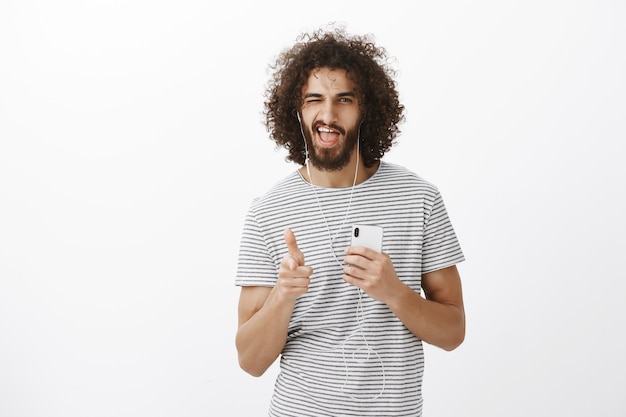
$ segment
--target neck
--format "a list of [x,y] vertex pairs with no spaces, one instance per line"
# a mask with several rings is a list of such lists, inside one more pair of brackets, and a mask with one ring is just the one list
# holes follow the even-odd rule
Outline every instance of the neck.
[[[300,168],[300,173],[306,181],[317,186],[328,188],[344,188],[353,186],[353,184],[359,184],[367,180],[377,171],[379,163],[367,169],[359,159],[358,172],[356,166],[357,162],[356,158],[353,158],[346,166],[339,170],[335,171],[330,171],[320,170],[314,166],[309,161],[309,170],[306,165]],[[358,173],[355,182],[355,171]]]

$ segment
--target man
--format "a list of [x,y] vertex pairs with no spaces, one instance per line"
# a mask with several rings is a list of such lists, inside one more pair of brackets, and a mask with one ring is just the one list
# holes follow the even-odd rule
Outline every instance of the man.
[[[269,416],[420,416],[422,411],[423,341],[451,351],[464,340],[465,320],[460,277],[455,265],[464,259],[438,188],[403,167],[381,160],[394,142],[403,113],[384,49],[375,46],[369,36],[350,36],[342,29],[305,34],[278,56],[266,95],[265,109],[266,125],[274,142],[288,150],[288,159],[302,166],[251,203],[242,234],[236,282],[241,287],[236,342],[241,368],[252,375],[261,376],[280,355],[280,369],[269,410]],[[350,244],[353,224],[375,225],[383,228],[382,252]]]

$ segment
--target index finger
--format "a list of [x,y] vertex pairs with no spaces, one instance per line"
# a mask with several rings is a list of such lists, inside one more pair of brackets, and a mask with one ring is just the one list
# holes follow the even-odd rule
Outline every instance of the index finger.
[[348,255],[359,255],[364,257],[368,259],[372,259],[378,255],[380,254],[380,252],[364,246],[348,246],[344,252]]
[[287,228],[284,233],[284,239],[288,250],[288,254],[295,258],[299,266],[304,266],[304,256],[300,249],[299,249],[295,235],[291,229]]

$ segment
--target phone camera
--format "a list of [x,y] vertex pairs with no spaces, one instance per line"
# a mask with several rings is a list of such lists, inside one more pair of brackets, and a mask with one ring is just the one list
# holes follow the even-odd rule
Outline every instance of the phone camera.
[[358,227],[354,229],[354,237],[358,237],[359,235],[359,229]]

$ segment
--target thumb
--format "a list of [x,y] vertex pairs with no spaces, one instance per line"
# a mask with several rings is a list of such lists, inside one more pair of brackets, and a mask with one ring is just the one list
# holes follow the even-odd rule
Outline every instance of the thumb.
[[296,238],[292,230],[288,228],[284,233],[284,238],[288,251],[289,255],[293,256],[296,259],[299,266],[304,266],[304,255],[300,250],[297,244]]

